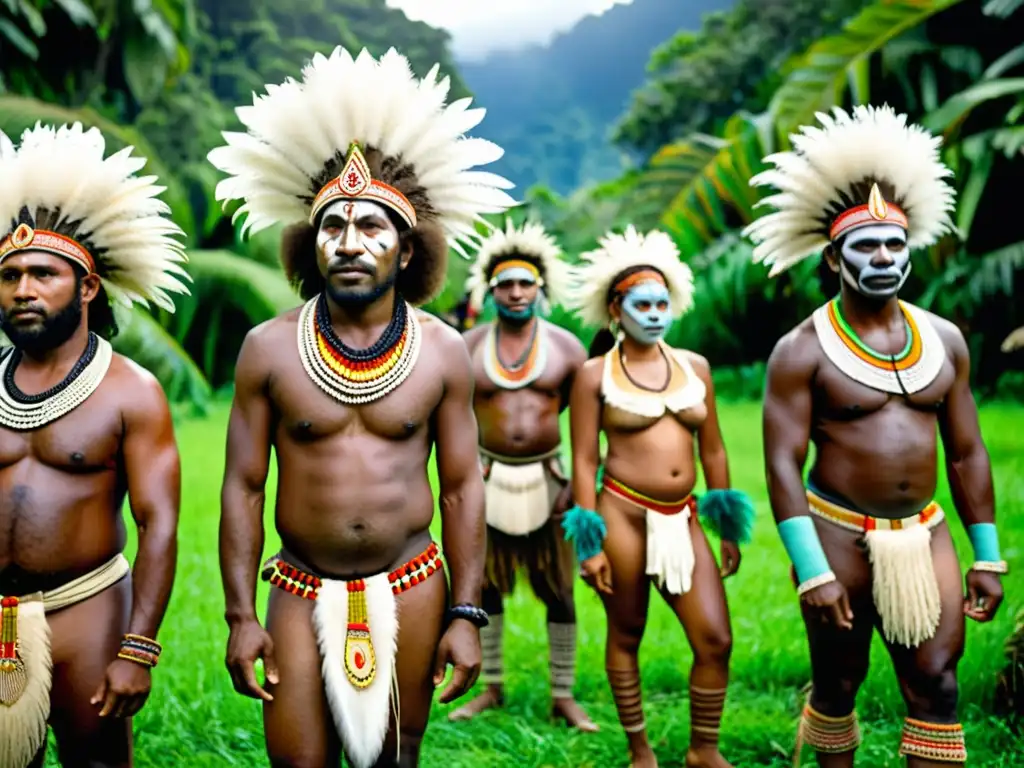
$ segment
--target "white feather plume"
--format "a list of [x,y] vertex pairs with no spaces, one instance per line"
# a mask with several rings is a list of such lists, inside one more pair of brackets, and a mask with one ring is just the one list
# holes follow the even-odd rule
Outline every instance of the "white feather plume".
[[[464,255],[463,243],[474,244],[480,239],[475,227],[484,214],[500,213],[517,204],[504,190],[515,186],[501,176],[472,169],[499,160],[504,150],[488,141],[463,135],[481,122],[485,110],[468,108],[472,99],[465,98],[446,104],[450,83],[448,77],[438,80],[439,68],[436,64],[422,80],[415,78],[407,59],[392,48],[378,60],[365,49],[355,58],[340,45],[327,58],[318,52],[304,69],[301,82],[290,79],[279,85],[267,85],[265,95],[254,95],[253,105],[235,110],[248,133],[225,132],[226,145],[212,150],[207,157],[214,166],[229,175],[217,185],[216,198],[225,202],[236,199],[245,201],[235,215],[247,217],[242,230],[255,232],[277,223],[290,224],[308,219],[317,179],[331,159],[344,155],[353,141],[374,148],[412,168],[429,201],[429,206],[453,248]],[[427,211],[417,211],[418,219],[426,219]]]
[[896,202],[905,212],[909,222],[908,243],[911,248],[927,247],[955,228],[950,215],[955,205],[955,190],[945,181],[953,172],[942,163],[939,152],[941,139],[928,133],[922,126],[907,124],[908,118],[887,105],[879,106],[855,106],[851,115],[836,106],[831,114],[817,113],[818,126],[804,126],[791,139],[794,150],[770,155],[764,161],[774,166],[750,179],[750,185],[775,188],[776,192],[759,202],[758,206],[770,206],[775,211],[754,221],[743,231],[754,243],[753,260],[770,265],[772,277],[811,255],[819,254],[828,243],[831,213],[849,193],[851,185],[869,179],[893,185]]
[[690,267],[680,260],[679,250],[669,235],[655,229],[645,235],[638,232],[631,224],[623,234],[608,233],[598,241],[600,248],[580,255],[582,264],[575,269],[575,279],[569,304],[588,325],[606,327],[611,320],[608,307],[608,293],[617,277],[628,269],[643,266],[652,267],[664,276],[669,291],[673,316],[679,318],[693,307],[694,280]]
[[98,274],[110,297],[125,305],[150,302],[173,313],[175,307],[169,293],[189,294],[183,280],[191,279],[181,265],[188,261],[179,238],[184,234],[168,216],[171,208],[157,196],[166,189],[156,185],[157,176],[135,176],[147,160],[132,155],[133,147],[125,148],[105,158],[105,139],[97,128],[85,130],[80,122],[56,128],[39,124],[25,131],[17,148],[6,134],[0,131],[0,234],[16,227],[21,208],[27,208],[34,222],[41,211],[60,212],[59,229],[91,252]]
[[499,257],[519,254],[536,259],[540,264],[540,275],[544,282],[543,291],[549,302],[558,305],[565,301],[570,276],[568,265],[561,259],[562,251],[554,239],[539,223],[527,222],[519,229],[510,219],[506,219],[504,230],[496,229],[482,242],[470,269],[465,288],[469,294],[470,306],[478,312],[490,290],[489,279],[495,260]]

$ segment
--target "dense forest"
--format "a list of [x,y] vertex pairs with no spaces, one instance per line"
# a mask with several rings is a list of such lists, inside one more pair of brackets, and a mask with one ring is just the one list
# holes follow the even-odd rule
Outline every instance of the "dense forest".
[[[570,259],[592,246],[602,232],[631,222],[642,228],[661,227],[674,237],[697,276],[697,310],[672,329],[669,341],[707,354],[720,374],[723,392],[759,395],[764,360],[775,341],[835,289],[819,279],[819,265],[810,262],[771,282],[738,231],[761,212],[755,206],[761,193],[747,184],[768,153],[788,146],[789,134],[829,106],[889,102],[944,138],[944,158],[956,173],[958,234],[917,255],[905,297],[956,321],[968,336],[979,392],[1024,395],[1024,352],[1004,352],[1001,342],[1024,322],[1024,306],[1014,298],[1024,289],[1024,240],[1013,217],[1005,215],[1024,168],[1024,48],[1019,35],[1022,0],[757,0],[713,1],[639,0],[583,22],[546,48],[502,55],[459,71],[449,52],[447,35],[386,6],[385,0],[313,0],[284,7],[265,0],[0,0],[0,129],[13,136],[38,120],[98,125],[113,146],[135,145],[163,181],[177,221],[189,234],[192,297],[180,299],[175,315],[137,310],[124,322],[115,346],[158,374],[174,401],[201,405],[229,383],[238,345],[246,329],[298,301],[277,264],[277,236],[272,230],[244,242],[212,196],[217,177],[204,155],[235,120],[232,110],[269,82],[297,74],[310,54],[340,44],[381,54],[392,44],[408,56],[420,74],[439,61],[458,95],[477,94],[490,111],[480,131],[507,147],[505,172],[520,182],[517,192],[527,203],[513,215],[539,217],[557,234]],[[445,293],[429,310],[446,314],[460,302],[467,264],[455,256]],[[588,338],[593,332],[556,310],[552,318]]]

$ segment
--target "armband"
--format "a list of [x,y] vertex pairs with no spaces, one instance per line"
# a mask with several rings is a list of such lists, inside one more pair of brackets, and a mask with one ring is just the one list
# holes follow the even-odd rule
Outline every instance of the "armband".
[[996,526],[992,523],[977,523],[967,527],[967,532],[973,549],[975,561],[972,566],[972,570],[1004,574],[1008,572],[1008,567],[1005,561],[1001,559]]
[[786,551],[795,568],[799,584],[798,594],[803,594],[811,589],[836,580],[835,574],[831,570],[817,534],[813,521],[809,516],[805,515],[783,520],[777,527]]
[[481,608],[468,604],[457,604],[448,609],[447,616],[449,625],[454,619],[464,619],[480,629],[489,625],[489,617],[486,611]]
[[582,562],[600,553],[607,530],[605,522],[601,516],[595,511],[584,509],[576,505],[566,512],[562,522],[562,527],[565,533],[565,540],[573,542],[578,561]]
[[161,644],[154,640],[143,636],[132,634],[125,634],[121,642],[117,658],[133,662],[151,668],[157,665],[162,649]]
[[709,491],[698,499],[698,510],[700,516],[720,539],[740,543],[750,542],[755,512],[751,499],[745,493],[732,489],[717,489]]

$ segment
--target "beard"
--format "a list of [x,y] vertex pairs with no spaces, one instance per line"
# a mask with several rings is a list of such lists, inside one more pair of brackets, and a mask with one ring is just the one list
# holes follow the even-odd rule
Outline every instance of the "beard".
[[46,352],[55,349],[67,341],[77,331],[81,324],[83,311],[80,291],[76,290],[72,299],[68,304],[53,314],[44,314],[40,324],[30,328],[20,327],[12,323],[6,313],[0,311],[0,329],[10,340],[15,347],[30,354]]
[[329,298],[339,305],[356,306],[365,307],[377,301],[396,285],[397,279],[401,269],[400,260],[396,257],[392,271],[384,281],[373,286],[369,289],[340,289],[332,285],[328,279],[326,283],[325,290]]

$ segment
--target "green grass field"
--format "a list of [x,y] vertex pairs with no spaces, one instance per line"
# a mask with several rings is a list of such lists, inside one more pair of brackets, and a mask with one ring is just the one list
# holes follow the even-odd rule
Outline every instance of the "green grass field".
[[[227,411],[221,408],[206,420],[186,421],[178,426],[183,466],[183,497],[177,582],[161,635],[166,650],[154,677],[153,695],[135,723],[137,767],[181,767],[266,766],[259,703],[234,693],[223,663],[227,635],[217,557],[219,499]],[[773,526],[763,481],[758,403],[721,405],[722,420],[734,485],[752,494],[760,511],[753,542],[745,548],[741,571],[727,583],[734,633],[732,680],[723,725],[723,753],[737,766],[789,766],[803,686],[809,677],[808,656],[794,591],[787,575],[788,561]],[[527,590],[518,592],[506,609],[507,708],[469,723],[447,723],[448,707],[437,705],[422,753],[424,766],[605,767],[627,765],[624,736],[619,728],[604,671],[605,618],[597,597],[580,582],[576,591],[580,626],[577,695],[602,728],[601,734],[578,734],[550,723],[546,637],[543,611]],[[960,667],[962,717],[965,723],[971,766],[987,768],[1018,766],[1024,744],[1003,723],[987,714],[997,673],[1004,663],[1002,645],[1024,600],[1024,580],[1013,574],[1005,581],[1007,596],[997,621],[984,627],[969,621],[966,656]],[[645,709],[650,735],[662,766],[681,766],[688,739],[687,678],[691,655],[681,628],[661,602],[655,599],[641,655]],[[1024,408],[995,405],[982,409],[982,424],[993,462],[1003,552],[1015,574],[1024,566]],[[858,699],[864,739],[858,764],[878,768],[903,764],[895,755],[904,710],[884,651],[876,637],[872,672]],[[955,539],[964,558],[970,551],[962,525],[952,522]],[[277,545],[268,509],[267,554]],[[953,511],[943,482],[940,503]],[[259,605],[265,605],[267,586],[259,584]],[[805,750],[804,765],[815,764],[810,750]],[[57,765],[51,749],[48,765]]]

